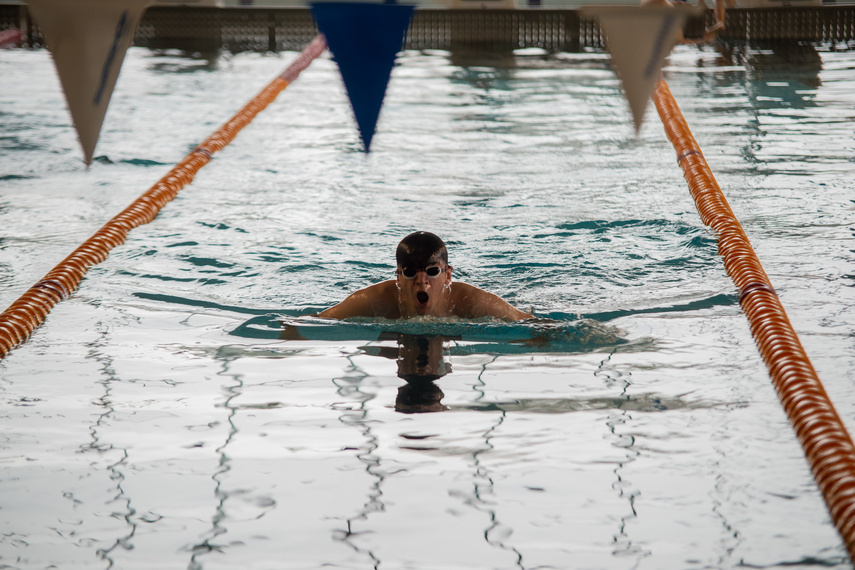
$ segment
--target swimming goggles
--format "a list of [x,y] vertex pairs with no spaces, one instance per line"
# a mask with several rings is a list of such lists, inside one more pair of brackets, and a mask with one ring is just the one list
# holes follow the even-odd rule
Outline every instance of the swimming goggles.
[[407,279],[414,279],[419,271],[423,270],[429,278],[436,278],[443,272],[443,268],[438,265],[432,265],[434,266],[427,267],[423,269],[418,269],[410,267],[401,268],[400,272],[403,277]]

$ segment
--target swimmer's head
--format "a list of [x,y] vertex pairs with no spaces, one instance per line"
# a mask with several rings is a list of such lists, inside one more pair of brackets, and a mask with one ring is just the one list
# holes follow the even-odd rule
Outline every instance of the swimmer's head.
[[412,268],[418,270],[423,270],[427,267],[439,263],[448,265],[448,255],[446,247],[443,241],[433,233],[420,231],[411,234],[402,239],[396,250],[396,259],[398,267],[402,269]]
[[452,267],[448,263],[448,257],[445,245],[439,237],[429,232],[416,232],[405,237],[398,246],[396,253],[397,266],[396,275],[398,290],[398,303],[401,316],[407,318],[418,316],[447,316],[449,312],[450,294],[446,286],[451,280]]

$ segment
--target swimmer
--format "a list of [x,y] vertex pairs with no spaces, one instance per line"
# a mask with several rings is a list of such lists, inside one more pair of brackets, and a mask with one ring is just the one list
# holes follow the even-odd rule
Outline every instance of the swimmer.
[[471,318],[488,317],[511,321],[533,318],[531,314],[518,310],[496,295],[462,282],[452,282],[452,267],[448,263],[448,256],[445,244],[438,236],[428,232],[416,232],[405,237],[399,244],[396,251],[396,278],[375,284],[355,292],[336,305],[319,313],[319,317],[341,319],[352,317],[376,317],[392,319],[407,319],[420,316]]

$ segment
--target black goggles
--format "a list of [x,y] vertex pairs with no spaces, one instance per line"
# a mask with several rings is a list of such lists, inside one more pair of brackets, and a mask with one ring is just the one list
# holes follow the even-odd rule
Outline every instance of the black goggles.
[[400,270],[400,274],[407,279],[414,279],[419,271],[423,270],[429,278],[436,278],[443,272],[443,268],[438,265],[433,265],[422,269],[418,269],[411,267],[405,267]]

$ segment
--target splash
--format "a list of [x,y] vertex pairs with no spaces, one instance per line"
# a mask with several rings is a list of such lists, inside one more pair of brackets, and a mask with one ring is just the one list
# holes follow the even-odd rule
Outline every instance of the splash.
[[230,331],[230,335],[245,338],[321,341],[372,341],[389,339],[401,335],[441,336],[454,343],[456,353],[583,352],[614,348],[630,343],[618,328],[590,319],[575,319],[567,321],[556,321],[545,319],[530,319],[525,321],[507,322],[491,318],[467,319],[422,316],[409,319],[395,320],[375,318],[356,318],[345,320],[324,319],[310,316],[286,317],[271,314],[252,318]]

